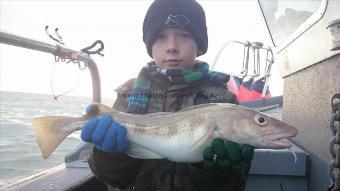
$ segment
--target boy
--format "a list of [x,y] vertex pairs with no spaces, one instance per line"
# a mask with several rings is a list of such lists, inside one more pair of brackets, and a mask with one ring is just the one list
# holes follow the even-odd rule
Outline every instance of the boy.
[[[208,41],[205,14],[203,9],[195,0],[155,0],[148,9],[143,25],[143,37],[148,53],[154,60],[142,69],[136,79],[130,80],[117,89],[118,97],[113,107],[127,113],[142,114],[158,112],[175,112],[187,107],[204,103],[214,103],[218,102],[231,103],[238,103],[236,97],[226,89],[226,84],[230,78],[227,74],[209,71],[207,64],[196,60],[196,57],[206,53],[208,46]],[[163,159],[142,160],[133,158],[125,154],[127,146],[125,127],[112,119],[110,115],[104,115],[101,119],[91,119],[83,128],[81,136],[84,141],[93,143],[95,147],[89,161],[89,165],[95,176],[108,184],[109,190],[119,189],[124,190],[174,190],[226,190],[235,191],[244,189],[254,149],[247,145],[240,146],[232,142],[215,139],[210,147],[204,150],[203,155],[204,161],[199,163],[178,163]],[[87,108],[91,113],[92,106]]]

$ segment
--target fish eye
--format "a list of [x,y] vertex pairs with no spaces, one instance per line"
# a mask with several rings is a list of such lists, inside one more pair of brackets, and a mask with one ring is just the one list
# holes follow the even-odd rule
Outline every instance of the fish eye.
[[267,118],[265,116],[258,114],[256,115],[255,115],[254,119],[257,124],[261,126],[268,124],[267,123]]

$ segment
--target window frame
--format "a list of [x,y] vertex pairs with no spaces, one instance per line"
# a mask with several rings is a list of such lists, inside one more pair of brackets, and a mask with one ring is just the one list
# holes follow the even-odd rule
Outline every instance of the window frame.
[[319,8],[304,22],[295,29],[293,33],[292,33],[285,39],[281,42],[276,44],[273,38],[272,32],[270,29],[265,16],[264,11],[261,5],[261,1],[263,2],[263,0],[259,0],[258,0],[258,4],[260,9],[268,31],[270,35],[270,37],[274,46],[278,51],[277,50],[278,54],[280,52],[293,42],[299,37],[312,27],[315,24],[323,17],[326,11],[328,3],[328,0],[321,0],[321,2]]

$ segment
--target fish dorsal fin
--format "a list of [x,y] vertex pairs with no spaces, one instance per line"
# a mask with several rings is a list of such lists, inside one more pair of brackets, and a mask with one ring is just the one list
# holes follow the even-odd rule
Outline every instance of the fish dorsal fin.
[[188,107],[184,108],[177,112],[182,112],[191,110],[195,109],[204,108],[211,106],[214,106],[218,104],[216,103],[204,103],[206,104],[201,104]]
[[172,113],[174,112],[157,112],[155,113],[145,114],[144,117],[151,117],[160,116],[167,115]]
[[98,106],[99,112],[99,114],[110,113],[114,113],[119,112],[119,111],[113,108],[100,103],[94,103]]
[[137,144],[133,143],[129,143],[128,148],[126,152],[128,155],[134,158],[145,159],[159,159],[166,158],[161,156],[160,155],[142,147]]
[[205,145],[210,139],[213,134],[213,133],[216,129],[217,128],[216,123],[210,123],[208,126],[207,130],[195,143],[191,146],[191,150],[194,150],[198,148],[202,145]]

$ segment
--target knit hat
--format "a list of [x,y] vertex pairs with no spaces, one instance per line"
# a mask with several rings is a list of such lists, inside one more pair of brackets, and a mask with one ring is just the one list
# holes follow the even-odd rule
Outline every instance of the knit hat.
[[194,0],[155,0],[150,6],[148,10],[144,19],[143,26],[143,40],[146,45],[147,51],[151,58],[152,56],[152,46],[157,37],[159,32],[163,29],[172,27],[184,29],[192,35],[198,47],[198,56],[202,55],[207,52],[208,44],[208,40],[206,22],[205,13],[202,7]]

